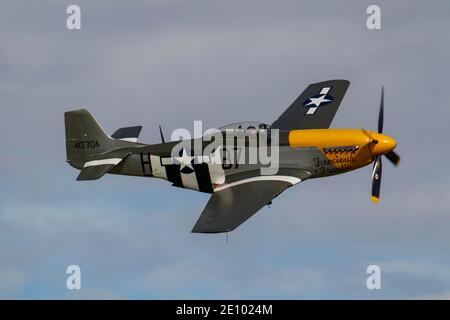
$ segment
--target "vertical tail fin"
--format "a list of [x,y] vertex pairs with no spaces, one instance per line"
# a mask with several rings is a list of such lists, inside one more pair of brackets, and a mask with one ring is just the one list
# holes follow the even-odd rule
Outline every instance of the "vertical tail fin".
[[81,109],[64,113],[65,120],[66,148],[67,160],[69,164],[80,169],[89,158],[96,154],[105,152],[112,149],[116,140],[107,135],[92,115],[86,109]]

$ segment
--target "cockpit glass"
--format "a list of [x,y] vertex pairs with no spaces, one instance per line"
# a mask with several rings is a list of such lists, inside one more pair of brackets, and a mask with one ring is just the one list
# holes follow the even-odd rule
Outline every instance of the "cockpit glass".
[[238,131],[242,130],[244,132],[249,132],[261,130],[266,130],[270,128],[270,126],[264,123],[248,121],[246,122],[240,122],[227,125],[220,128],[219,129],[220,131],[224,131],[229,130]]

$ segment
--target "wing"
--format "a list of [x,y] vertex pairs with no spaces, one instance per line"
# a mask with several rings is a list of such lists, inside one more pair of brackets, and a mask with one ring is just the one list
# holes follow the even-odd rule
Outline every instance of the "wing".
[[216,233],[232,231],[248,219],[260,209],[271,202],[272,199],[291,186],[301,181],[299,178],[287,176],[260,176],[232,183],[218,189],[211,197],[205,208],[196,223],[192,231],[194,233]]
[[346,92],[350,82],[346,80],[331,80],[309,85],[303,92],[291,105],[272,125],[272,127],[282,130],[309,129],[324,129],[329,127]]

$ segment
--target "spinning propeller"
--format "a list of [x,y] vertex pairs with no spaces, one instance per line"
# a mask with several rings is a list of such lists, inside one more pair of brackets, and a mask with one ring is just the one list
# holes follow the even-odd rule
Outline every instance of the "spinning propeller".
[[368,131],[363,130],[364,133],[369,136],[370,140],[369,144],[371,153],[375,156],[374,164],[372,174],[372,188],[371,201],[378,203],[380,198],[380,191],[382,171],[382,157],[383,155],[395,166],[399,165],[400,159],[399,155],[392,150],[396,147],[396,142],[391,138],[382,134],[383,130],[384,114],[384,88],[383,86],[381,95],[380,108],[378,122],[378,135],[371,135]]

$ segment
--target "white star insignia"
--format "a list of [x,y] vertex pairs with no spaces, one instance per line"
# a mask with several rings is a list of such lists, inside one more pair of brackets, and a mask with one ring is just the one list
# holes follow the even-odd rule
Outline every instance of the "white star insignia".
[[322,103],[331,101],[330,99],[326,99],[326,95],[322,95],[317,98],[309,98],[310,102],[304,106],[316,105],[315,106],[315,107],[319,107]]
[[186,167],[187,167],[192,170],[194,170],[192,166],[192,159],[195,157],[189,156],[187,154],[186,149],[183,148],[182,156],[180,157],[175,157],[174,159],[179,165],[180,163],[180,170],[182,170]]

